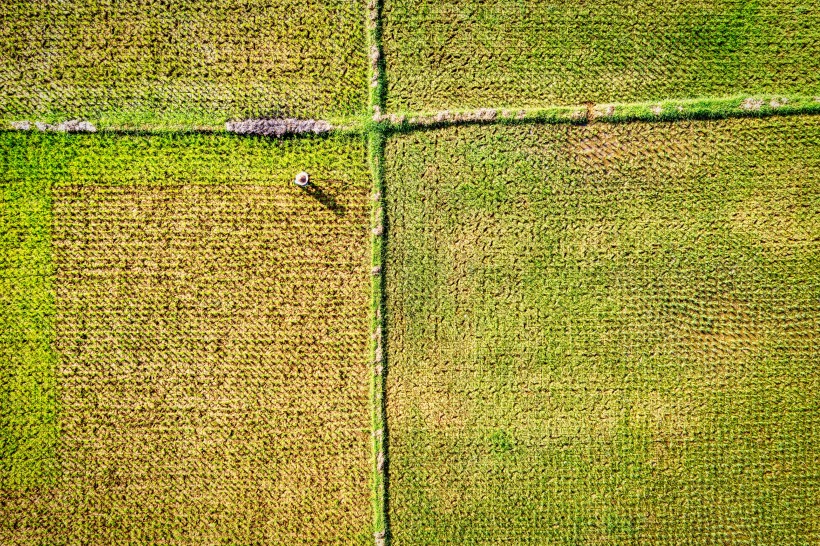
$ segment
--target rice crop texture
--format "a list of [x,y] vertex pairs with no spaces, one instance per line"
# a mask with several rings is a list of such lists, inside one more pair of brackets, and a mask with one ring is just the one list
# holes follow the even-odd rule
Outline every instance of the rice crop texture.
[[[9,330],[0,341],[3,353],[13,355],[20,340],[29,339],[33,349],[0,367],[13,404],[3,407],[0,488],[0,544],[260,544],[364,544],[371,537],[370,438],[368,331],[369,272],[368,175],[363,140],[336,137],[278,141],[213,135],[39,135],[3,133],[2,142],[4,300],[16,297],[8,284],[10,256],[34,265],[25,303],[3,308],[25,320],[28,337]],[[9,373],[39,381],[46,398],[32,399],[27,383],[5,381]],[[303,168],[312,174],[311,194],[293,185],[292,177]],[[21,443],[40,441],[20,457],[8,438]],[[37,421],[30,427],[19,424],[22,418]],[[42,479],[40,468],[57,469]]]
[[387,106],[390,111],[432,111],[446,109],[493,107],[532,107],[600,102],[626,102],[757,93],[795,93],[820,94],[820,7],[813,0],[704,1],[698,0],[609,0],[593,2],[522,0],[479,1],[384,0],[383,43],[387,75]]
[[10,0],[0,4],[0,103],[0,118],[83,118],[118,117],[131,120],[137,115],[173,114],[214,123],[230,118],[273,116],[321,117],[350,115],[364,110],[367,96],[367,62],[364,54],[364,16],[361,4],[347,0],[331,0],[319,3],[308,0],[235,0],[170,2],[162,0],[142,0],[134,2],[71,0],[57,3]]
[[815,544],[820,542],[820,368],[820,119],[806,115],[783,118],[564,126],[539,125],[454,127],[394,135],[385,151],[385,195],[389,220],[386,271],[390,521],[394,546],[437,544]]

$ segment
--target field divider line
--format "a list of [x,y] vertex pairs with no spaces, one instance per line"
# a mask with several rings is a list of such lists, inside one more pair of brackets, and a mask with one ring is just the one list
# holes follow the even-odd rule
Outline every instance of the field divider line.
[[385,398],[387,363],[385,316],[386,310],[384,295],[385,272],[386,216],[383,203],[384,195],[384,147],[386,136],[382,131],[374,131],[368,135],[368,153],[373,182],[371,220],[372,246],[371,275],[371,331],[370,354],[372,358],[372,382],[371,386],[372,420],[374,538],[376,546],[383,546],[389,542],[388,509],[388,477],[387,473],[388,455],[388,433]]
[[820,114],[820,96],[806,95],[739,95],[730,97],[664,100],[655,102],[586,104],[571,106],[550,106],[535,108],[489,107],[460,110],[446,110],[435,112],[402,112],[386,114],[375,113],[371,122],[383,130],[393,132],[404,132],[421,129],[467,124],[511,124],[534,123],[561,124],[586,124],[598,122],[612,123],[721,119],[737,117],[764,117],[776,115],[793,115]]
[[736,117],[757,117],[816,114],[820,113],[820,95],[738,95],[730,97],[662,100],[653,102],[584,104],[580,105],[519,108],[511,107],[491,107],[445,110],[434,112],[400,112],[383,114],[386,91],[385,67],[380,47],[373,41],[380,32],[379,22],[373,23],[370,14],[368,18],[369,98],[369,114],[329,120],[286,118],[257,118],[232,121],[199,123],[163,120],[158,116],[147,121],[134,122],[126,119],[83,120],[79,119],[39,121],[0,119],[0,131],[75,133],[90,133],[101,132],[126,135],[182,133],[231,134],[277,138],[338,135],[355,136],[377,131],[400,132],[462,124],[517,124],[521,123],[584,124],[599,122],[615,123],[689,120],[694,119],[722,119]]
[[382,37],[382,0],[367,0],[366,38],[368,59],[369,103],[370,114],[374,120],[378,120],[385,107],[386,99],[386,68],[383,56]]
[[[364,121],[359,126],[367,141],[367,155],[372,177],[371,208],[372,257],[371,262],[371,331],[370,353],[372,364],[371,398],[372,414],[373,537],[375,546],[386,546],[390,541],[388,505],[388,432],[385,399],[387,363],[385,316],[386,308],[384,295],[386,218],[384,207],[384,152],[386,132],[380,124]],[[385,66],[382,51],[382,0],[367,0],[366,20],[365,24],[368,65],[368,93],[369,117],[378,120],[385,105],[386,93]]]
[[307,134],[350,133],[361,134],[363,125],[360,114],[336,117],[325,119],[284,117],[230,118],[226,116],[213,116],[205,117],[194,114],[171,116],[157,112],[138,116],[127,113],[119,114],[106,114],[98,116],[66,118],[52,115],[21,117],[12,117],[7,114],[0,116],[0,131],[25,131],[51,133],[90,133],[101,132],[130,135],[135,134],[202,133],[230,133],[280,137]]

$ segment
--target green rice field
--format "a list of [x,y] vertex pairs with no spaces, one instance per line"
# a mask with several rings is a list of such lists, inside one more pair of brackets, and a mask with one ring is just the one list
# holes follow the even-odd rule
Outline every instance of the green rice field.
[[161,0],[118,1],[114,0],[72,0],[57,3],[10,0],[0,6],[0,79],[6,83],[0,93],[0,121],[23,119],[57,120],[81,117],[116,128],[150,128],[154,125],[189,128],[220,126],[227,119],[255,117],[345,117],[359,112],[366,106],[366,59],[364,55],[364,13],[359,4],[345,0],[318,1],[306,0],[237,0],[169,2]]
[[477,0],[434,2],[425,0],[384,0],[384,51],[387,68],[388,107],[397,112],[487,107],[537,107],[549,104],[632,102],[763,93],[795,93],[820,94],[820,60],[817,56],[817,29],[820,24],[820,11],[811,0],[721,0],[713,2],[656,0],[588,2],[576,1],[506,0],[488,3]]

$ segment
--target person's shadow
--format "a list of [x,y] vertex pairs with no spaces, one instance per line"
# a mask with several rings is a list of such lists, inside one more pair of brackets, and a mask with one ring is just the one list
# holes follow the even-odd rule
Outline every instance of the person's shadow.
[[337,202],[335,198],[327,193],[320,187],[312,183],[307,186],[302,188],[304,192],[312,197],[325,207],[333,212],[337,215],[340,216],[345,214],[345,208]]

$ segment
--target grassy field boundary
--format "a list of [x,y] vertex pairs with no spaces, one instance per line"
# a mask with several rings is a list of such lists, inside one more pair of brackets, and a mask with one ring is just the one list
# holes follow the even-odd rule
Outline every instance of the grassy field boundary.
[[366,42],[368,51],[369,110],[374,119],[378,119],[385,107],[387,91],[386,78],[386,69],[383,56],[382,37],[382,20],[381,13],[383,6],[382,0],[367,0]]
[[697,119],[724,119],[738,117],[762,117],[778,115],[803,115],[820,113],[820,96],[794,95],[737,95],[732,97],[675,99],[650,102],[626,103],[587,104],[572,106],[548,106],[541,108],[488,107],[479,109],[447,110],[436,112],[398,112],[380,116],[375,122],[384,130],[400,132],[462,124],[510,124],[533,123],[560,124],[584,124],[598,122],[612,123],[674,121]]
[[[385,99],[386,78],[379,46],[379,25],[368,18],[370,89],[370,114],[364,117],[331,118],[323,121],[330,125],[330,129],[322,134],[368,134],[381,131],[398,132],[444,127],[456,124],[512,124],[529,123],[566,124],[649,122],[664,122],[697,119],[716,119],[816,114],[820,113],[820,96],[798,95],[741,95],[719,98],[698,98],[663,100],[655,102],[588,104],[572,106],[548,106],[537,108],[488,107],[476,109],[448,110],[433,112],[401,112],[381,114]],[[231,133],[226,124],[232,121],[222,117],[189,115],[146,113],[77,120],[91,123],[95,132],[122,134],[206,133]],[[36,120],[0,120],[0,131],[38,131],[55,132],[66,131],[65,124],[70,121],[63,118],[50,117]],[[299,134],[288,133],[285,138]],[[37,129],[38,122],[44,129]],[[300,119],[296,122],[312,121]],[[85,128],[77,132],[88,132]]]
[[366,135],[368,159],[372,178],[371,209],[372,243],[371,322],[371,336],[370,353],[373,365],[371,392],[372,407],[373,493],[373,524],[374,542],[376,546],[383,546],[389,542],[387,464],[387,436],[386,407],[384,398],[386,378],[386,353],[384,346],[386,335],[384,327],[386,308],[384,298],[384,263],[386,216],[384,206],[384,152],[386,137],[385,128],[379,122],[386,100],[385,64],[382,52],[382,0],[367,0],[366,40],[368,59],[369,103],[368,116],[358,128]]
[[[70,118],[56,115],[25,119],[0,119],[0,130],[12,130],[54,132],[103,132],[119,134],[208,133],[230,133],[229,124],[241,121],[260,121],[269,119],[274,120],[287,118],[234,119],[218,115],[192,114],[188,115],[179,114],[147,113],[123,113],[116,115],[107,115],[96,118]],[[314,120],[330,124],[331,132],[348,134],[361,132],[362,124],[360,117],[349,116]],[[90,125],[90,131],[87,125],[79,129],[65,128],[73,122],[85,122]],[[309,121],[300,119],[294,121]]]
[[377,546],[384,545],[388,538],[387,499],[387,440],[386,409],[384,397],[386,376],[386,352],[384,348],[386,333],[384,328],[385,316],[384,286],[385,214],[383,203],[384,151],[386,137],[383,132],[374,132],[368,136],[368,149],[369,161],[374,183],[371,198],[373,205],[371,214],[372,235],[371,330],[371,352],[373,367],[371,395],[372,399],[373,475],[374,538]]

